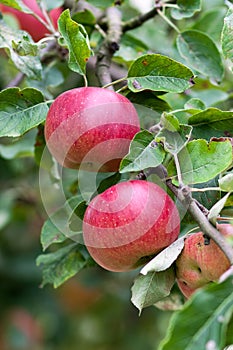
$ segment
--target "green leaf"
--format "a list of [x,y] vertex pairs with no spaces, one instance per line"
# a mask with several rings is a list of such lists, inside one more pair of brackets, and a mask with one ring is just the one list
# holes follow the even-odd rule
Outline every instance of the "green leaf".
[[218,180],[220,189],[223,191],[228,192],[233,192],[233,173],[228,173],[228,174]]
[[224,72],[223,65],[220,54],[217,47],[210,37],[203,33],[199,31],[195,30],[188,30],[181,33],[177,38],[177,45],[180,55],[185,59],[189,66],[193,68],[197,71],[206,76],[217,82],[221,82]]
[[13,39],[11,43],[13,51],[16,53],[20,56],[26,56],[28,55],[35,56],[39,55],[38,45],[33,43],[32,43],[24,37],[25,40],[17,42],[16,43]]
[[178,9],[174,8],[173,8],[171,13],[173,18],[174,18],[178,20],[183,18],[192,17],[196,12],[201,10],[201,0],[179,0],[177,1]]
[[223,54],[225,59],[230,59],[232,62],[233,58],[233,44],[232,40],[233,30],[233,8],[231,7],[230,7],[224,19],[224,24],[221,35],[221,42]]
[[[189,142],[185,148],[178,154],[179,162],[181,170],[182,177],[184,184],[195,184],[209,181],[222,172],[227,169],[232,162],[232,147],[231,142],[227,140],[220,142],[212,141],[208,143],[206,140],[198,139],[200,140],[194,140]],[[170,175],[174,175],[174,168],[169,166],[168,169]]]
[[42,72],[42,79],[40,80],[33,80],[27,79],[27,82],[28,86],[33,87],[41,91],[45,97],[49,100],[52,100],[54,96],[54,92],[53,88],[60,85],[64,82],[64,78],[63,75],[59,69],[55,66],[51,66],[51,64],[49,65],[44,67],[43,71]]
[[160,144],[156,143],[154,139],[154,135],[148,131],[144,130],[136,134],[134,138],[131,142],[129,153],[125,156],[121,162],[120,167],[120,172],[123,173],[133,171],[139,171],[151,167],[155,167],[162,163],[165,156],[165,153],[162,146]]
[[161,121],[160,122],[163,128],[169,131],[174,132],[179,131],[180,129],[180,124],[177,118],[171,114],[163,113],[161,117]]
[[22,157],[34,157],[34,145],[33,145],[35,137],[35,133],[33,129],[33,131],[34,132],[25,134],[24,136],[8,144],[0,144],[0,156],[6,159],[12,159]]
[[210,221],[215,225],[219,216],[219,215],[224,207],[230,195],[230,193],[228,193],[217,202],[213,205],[209,212],[208,217],[209,221]]
[[[71,238],[78,241],[79,240],[82,229],[77,232],[72,231],[70,227],[70,223],[71,219],[76,207],[82,202],[81,196],[75,196],[66,201],[66,202],[63,206],[58,209],[52,214],[50,216],[45,222],[42,228],[40,237],[43,250],[46,250],[51,244],[56,243],[60,243],[64,242],[67,238]],[[80,219],[80,226],[81,228],[82,224]],[[78,228],[76,224],[76,230]]]
[[171,293],[166,297],[154,304],[155,307],[161,310],[168,311],[174,311],[181,310],[184,304],[184,299],[179,291],[172,289]]
[[185,237],[183,236],[182,236],[161,252],[157,255],[148,263],[144,266],[140,272],[141,274],[146,275],[151,272],[157,272],[164,271],[171,267],[173,263],[177,258],[181,252],[184,246],[184,241]]
[[93,194],[93,197],[103,192],[111,186],[112,186],[118,183],[121,179],[121,174],[118,172],[117,172],[112,175],[103,179],[98,186],[96,193]]
[[158,112],[160,114],[166,111],[168,111],[167,112],[171,110],[171,108],[168,103],[157,96],[155,92],[149,91],[142,91],[137,93],[129,92],[126,96],[131,102],[135,104],[142,105],[151,109],[154,111]]
[[68,9],[63,12],[59,18],[58,23],[59,30],[62,36],[69,51],[69,60],[68,64],[70,69],[82,75],[85,75],[86,69],[86,64],[91,54],[91,50],[89,42],[88,36],[84,27],[71,19],[69,10]]
[[[167,122],[163,128],[156,136],[156,141],[161,142],[163,142],[165,150],[170,153],[172,154],[176,154],[181,151],[182,148],[186,145],[189,140],[193,128],[185,124],[178,124],[179,127],[174,128],[174,121],[171,120],[176,120],[178,123],[178,119],[171,115],[167,115],[166,118]],[[178,130],[175,129],[177,128]]]
[[[197,98],[192,98],[186,102],[184,106],[186,110],[187,109],[190,110],[190,109],[193,110],[205,110],[206,108],[205,103],[201,100]],[[195,112],[194,114],[196,114]]]
[[30,78],[39,80],[41,78],[42,66],[39,57],[37,54],[37,48],[30,36],[27,32],[20,30],[16,30],[9,27],[5,24],[3,20],[0,20],[0,48],[4,48],[17,68],[19,70]]
[[196,191],[192,193],[193,198],[200,202],[205,207],[209,210],[213,207],[213,206],[221,197],[221,192],[216,190],[207,190],[205,189],[216,187],[217,189],[218,185],[218,177],[214,177],[216,178],[210,180],[210,181],[195,185],[194,188],[203,189],[203,191],[199,192],[201,191],[196,192]]
[[188,68],[182,64],[166,56],[161,55],[157,54],[150,54],[148,55],[144,55],[134,61],[130,67],[128,74],[128,86],[130,90],[134,92],[138,92],[147,89],[154,91],[175,92],[182,92],[191,87],[192,85],[193,72]]
[[139,313],[141,313],[142,309],[146,307],[150,306],[161,300],[170,294],[171,289],[174,284],[175,280],[175,276],[174,269],[170,267],[170,269],[160,272],[150,272],[145,276],[140,274],[136,279],[132,288],[132,296],[131,300],[134,305],[139,309]]
[[135,60],[135,58],[144,54],[148,51],[148,47],[140,40],[126,33],[122,37],[120,48],[116,53],[115,52],[114,58],[118,58],[118,57],[122,58],[124,62],[129,62]]
[[188,350],[207,349],[222,350],[226,344],[225,343],[227,326],[233,311],[233,291],[232,287],[233,281],[233,276],[232,276],[220,284],[212,283],[203,289],[196,292],[191,299],[187,302],[182,310],[175,312],[171,318],[169,327],[165,338],[161,343],[158,350],[173,350],[175,345],[177,349]]
[[220,38],[223,25],[223,21],[226,13],[226,7],[224,6],[220,6],[216,8],[213,8],[204,12],[200,19],[195,20],[194,25],[193,23],[192,29],[195,29],[205,33],[211,37],[215,42],[219,42],[219,38]]
[[0,3],[5,5],[16,9],[22,11],[26,13],[32,13],[32,12],[23,2],[23,0],[0,0]]
[[[221,136],[230,136],[232,131],[232,137],[233,135],[233,112],[229,111],[222,111],[216,108],[209,108],[205,110],[190,117],[187,124],[194,126],[194,135],[199,138],[204,137]],[[221,132],[217,135],[217,131]]]
[[[67,238],[60,229],[61,225],[62,222],[63,226],[67,221],[64,220],[67,219],[67,213],[63,213],[63,209],[58,209],[58,211],[57,211],[50,216],[50,218],[45,221],[42,227],[40,239],[41,239],[41,243],[44,251],[45,250],[52,244],[55,243],[60,243],[64,242]],[[59,228],[57,224],[57,223],[59,223]]]
[[89,10],[85,8],[77,12],[72,15],[72,19],[76,21],[76,22],[86,26],[94,26],[96,23],[96,19],[93,13]]
[[44,100],[43,96],[38,90],[31,88],[26,88],[22,90],[18,88],[10,88],[4,90],[0,92],[0,137],[5,136],[10,136],[15,137],[20,136],[41,123],[45,121],[48,111],[48,107]]
[[92,263],[89,256],[82,251],[82,246],[76,243],[73,243],[58,250],[54,252],[47,254],[43,254],[37,257],[36,264],[42,267],[42,287],[48,283],[52,283],[55,289],[62,284],[67,280],[72,277],[82,269]]

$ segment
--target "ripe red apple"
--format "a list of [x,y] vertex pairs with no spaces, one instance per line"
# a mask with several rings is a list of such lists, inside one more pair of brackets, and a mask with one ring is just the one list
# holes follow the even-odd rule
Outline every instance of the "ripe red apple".
[[134,269],[144,264],[164,248],[177,239],[180,229],[180,219],[178,211],[174,203],[167,193],[160,187],[152,182],[141,180],[130,180],[114,185],[92,199],[85,213],[83,223],[83,235],[84,241],[91,256],[99,265],[108,270],[119,272]]
[[[186,298],[188,298],[199,288],[205,286],[208,282],[217,281],[224,272],[230,267],[230,263],[228,259],[222,251],[211,238],[205,245],[205,239],[202,232],[198,232],[191,235],[186,238],[184,248],[176,262],[176,273],[178,286]],[[221,228],[217,227],[222,234],[225,229],[226,235],[233,235],[232,229],[230,233],[228,226],[228,233],[225,226]]]
[[[4,14],[9,14],[14,16],[18,23],[20,29],[27,31],[32,37],[34,41],[38,41],[44,37],[49,33],[48,29],[41,23],[32,15],[28,14],[22,12],[7,6],[0,4],[0,11]],[[36,0],[22,0],[24,4],[28,7],[35,13],[45,20],[45,18],[41,10],[38,5]],[[49,14],[52,22],[57,30],[57,21],[62,11],[61,7],[51,10]]]
[[112,172],[118,170],[120,161],[128,152],[130,142],[134,136],[140,129],[140,122],[136,110],[133,105],[127,98],[120,94],[109,90],[97,87],[82,87],[66,91],[57,97],[50,108],[46,119],[45,128],[45,137],[48,148],[51,153],[62,166],[70,168],[79,168],[92,171],[103,171]]

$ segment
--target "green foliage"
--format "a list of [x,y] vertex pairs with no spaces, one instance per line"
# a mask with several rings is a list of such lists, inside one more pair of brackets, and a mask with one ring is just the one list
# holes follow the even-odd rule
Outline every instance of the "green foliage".
[[70,69],[80,74],[85,75],[86,64],[91,54],[91,50],[88,36],[84,27],[71,19],[70,15],[69,10],[65,10],[61,15],[58,22],[59,28],[64,40],[64,44],[68,47],[69,51],[69,62],[68,64]]
[[164,271],[158,272],[150,272],[145,276],[139,275],[135,281],[132,290],[132,302],[139,310],[140,313],[143,308],[150,306],[161,300],[170,294],[171,289],[175,281],[175,274],[173,268],[171,268]]
[[128,86],[131,91],[136,92],[141,91],[147,89],[154,91],[175,92],[182,92],[187,89],[192,85],[191,80],[193,76],[193,72],[185,66],[178,62],[165,56],[154,54],[144,55],[134,61],[130,67],[128,73]]
[[[144,307],[155,305],[165,310],[179,310],[173,314],[166,337],[160,344],[159,350],[180,349],[185,350],[208,349],[221,350],[227,345],[232,343],[232,275],[220,283],[213,283],[196,292],[190,300],[184,301],[177,287],[174,263],[183,249],[185,236],[192,228],[201,229],[198,224],[166,184],[174,184],[178,193],[183,185],[191,186],[192,196],[199,204],[209,221],[214,225],[221,219],[232,222],[233,164],[232,60],[233,56],[232,39],[233,18],[232,9],[226,1],[164,1],[159,9],[155,10],[153,21],[144,21],[145,16],[134,17],[137,12],[128,1],[108,1],[88,0],[85,10],[77,0],[71,10],[65,8],[58,21],[58,32],[47,23],[52,35],[35,44],[29,33],[15,29],[0,18],[0,63],[1,67],[0,88],[0,161],[8,162],[10,170],[1,168],[2,175],[9,181],[8,174],[16,168],[19,174],[10,182],[10,186],[18,181],[18,175],[27,180],[30,175],[22,160],[33,161],[48,173],[48,180],[40,176],[42,194],[43,181],[49,181],[47,194],[51,210],[47,210],[41,230],[40,241],[44,253],[37,257],[37,271],[42,271],[41,285],[51,284],[57,288],[83,269],[96,266],[83,244],[82,231],[82,221],[87,205],[92,198],[118,182],[146,175],[167,190],[177,204],[181,220],[181,233],[179,239],[155,256],[138,272],[127,275],[127,283],[133,283],[131,300],[141,314]],[[51,103],[55,97],[66,90],[84,85],[83,80],[90,85],[98,85],[95,74],[101,79],[97,66],[103,70],[109,70],[119,89],[135,106],[139,112],[142,129],[131,141],[128,154],[121,161],[119,172],[103,174],[89,174],[84,171],[61,169],[47,152],[44,136],[44,123]],[[14,218],[15,203],[19,193],[5,188],[1,192],[0,215],[0,229],[4,230]],[[122,32],[116,34],[102,11],[110,8],[122,12]],[[32,13],[20,0],[0,0],[1,3],[27,13]],[[44,0],[38,3],[48,10],[67,4],[62,0]],[[33,185],[36,178],[33,172]]]
[[[221,56],[215,44],[210,37],[203,33],[196,30],[188,30],[181,33],[177,38],[177,46],[180,54],[186,61],[191,68],[212,79],[217,82],[221,82],[224,72]],[[208,46],[208,52],[206,49]]]
[[188,17],[192,17],[195,13],[196,12],[201,10],[201,0],[194,0],[196,1],[190,0],[179,0],[177,1],[178,9],[174,8],[173,10],[172,8],[172,14],[173,18],[178,19],[178,20],[184,18]]
[[37,258],[37,266],[43,266],[43,279],[42,286],[48,283],[52,283],[55,288],[62,284],[68,279],[74,276],[78,272],[85,267],[93,265],[93,263],[90,257],[84,253],[82,253],[79,245],[75,243],[72,243],[52,253],[41,255]]
[[138,133],[134,138],[131,143],[129,154],[125,156],[121,163],[120,168],[121,173],[133,171],[138,171],[143,170],[150,167],[155,167],[162,163],[165,156],[165,152],[160,144],[156,143],[153,134],[145,130]]
[[225,18],[224,19],[224,25],[222,31],[222,48],[224,56],[225,59],[229,58],[232,62],[233,55],[233,53],[232,40],[231,40],[233,29],[232,30],[233,17],[233,11],[230,7]]
[[208,348],[210,346],[217,350],[223,349],[226,339],[226,329],[231,317],[232,317],[233,307],[232,283],[233,279],[232,276],[225,281],[219,284],[212,284],[199,291],[188,301],[183,309],[175,313],[171,320],[170,327],[168,331],[167,336],[158,349],[163,350],[167,350],[174,349],[174,344],[181,349],[188,350],[188,349],[192,350]]
[[48,104],[44,101],[44,97],[38,90],[31,88],[25,88],[21,90],[18,88],[10,88],[0,92],[0,106],[1,110],[0,121],[0,137],[7,136],[16,137],[22,135],[33,128],[37,126],[45,120],[48,112]]
[[3,20],[0,20],[0,48],[4,48],[17,68],[24,74],[33,79],[41,79],[42,67],[40,60],[38,56],[38,49],[37,45],[33,43],[33,41],[28,33],[20,30],[16,30],[11,28],[4,23]]
[[[206,182],[213,178],[228,168],[232,163],[232,144],[228,141],[224,141],[220,142],[212,141],[208,143],[206,140],[194,140],[189,142],[185,148],[178,154],[179,161],[181,165],[181,170],[182,178],[185,184],[194,184]],[[174,176],[173,169],[175,168],[171,165],[169,172],[170,176]]]

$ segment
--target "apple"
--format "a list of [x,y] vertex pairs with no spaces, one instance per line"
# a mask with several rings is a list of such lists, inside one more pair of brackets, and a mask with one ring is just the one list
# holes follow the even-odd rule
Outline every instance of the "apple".
[[[202,232],[196,232],[185,239],[184,249],[182,251],[176,262],[176,269],[177,283],[181,291],[187,299],[199,288],[213,281],[217,281],[224,272],[230,268],[230,262],[222,251],[215,242],[211,239],[206,243]],[[224,233],[225,231],[226,236],[233,236],[232,227],[229,223],[227,229],[224,223],[224,226],[221,225],[217,226],[220,232]]]
[[83,234],[84,242],[92,258],[101,266],[107,270],[118,272],[128,271],[136,268],[146,263],[154,256],[177,239],[180,229],[180,219],[179,214],[174,202],[166,192],[156,184],[145,180],[129,180],[112,186],[92,199],[87,208],[84,216],[83,225]]
[[232,237],[233,239],[233,224],[227,223],[217,223],[216,228],[217,226],[217,228],[220,232],[222,234],[226,236],[227,237],[231,238]]
[[[17,22],[20,29],[27,31],[32,37],[34,41],[38,41],[44,37],[49,33],[48,29],[33,16],[33,15],[25,13],[10,7],[0,4],[0,11],[4,14],[8,14],[13,15]],[[43,19],[46,20],[41,10],[38,5],[36,0],[22,0],[24,4]],[[49,14],[51,21],[57,30],[57,21],[62,11],[62,8],[56,8],[51,10]]]
[[65,91],[55,99],[50,108],[45,123],[45,138],[49,151],[62,166],[75,169],[80,168],[84,170],[108,172],[113,172],[118,170],[121,159],[128,153],[130,142],[136,133],[140,131],[140,122],[135,108],[131,102],[121,94],[99,87],[82,87]]

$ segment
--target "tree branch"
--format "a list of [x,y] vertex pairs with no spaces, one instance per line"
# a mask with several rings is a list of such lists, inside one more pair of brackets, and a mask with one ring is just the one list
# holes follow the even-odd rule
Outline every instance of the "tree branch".
[[151,19],[156,15],[158,14],[157,9],[158,11],[157,7],[154,7],[154,8],[146,13],[142,14],[139,15],[135,17],[124,23],[122,27],[122,31],[125,32],[129,30],[131,30],[139,27],[145,22],[150,19]]
[[156,173],[160,178],[165,180],[167,186],[193,218],[200,228],[201,231],[208,237],[212,239],[217,244],[227,257],[233,266],[233,250],[231,246],[227,243],[224,237],[209,221],[207,217],[208,212],[206,208],[201,205],[198,201],[193,198],[190,188],[187,186],[183,186],[180,188],[176,187],[172,182],[170,178],[167,178],[167,170],[162,164],[155,168],[150,168],[147,172],[143,172],[139,174],[138,178],[144,179],[150,175]]
[[173,185],[170,179],[166,181],[168,187],[175,195],[182,204],[188,211],[197,223],[203,233],[208,237],[214,240],[214,241],[221,249],[227,257],[233,266],[233,250],[231,246],[227,243],[224,237],[209,221],[207,217],[195,199],[192,198],[191,192],[188,186],[184,186],[180,189]]
[[[111,7],[106,10],[106,13],[108,28],[106,36],[97,54],[96,70],[96,74],[98,78],[100,85],[103,86],[108,84],[112,82],[110,71],[111,61],[114,54],[119,48],[119,44],[121,37],[122,33],[121,18],[121,12],[115,7]],[[108,88],[113,90],[112,85]]]

